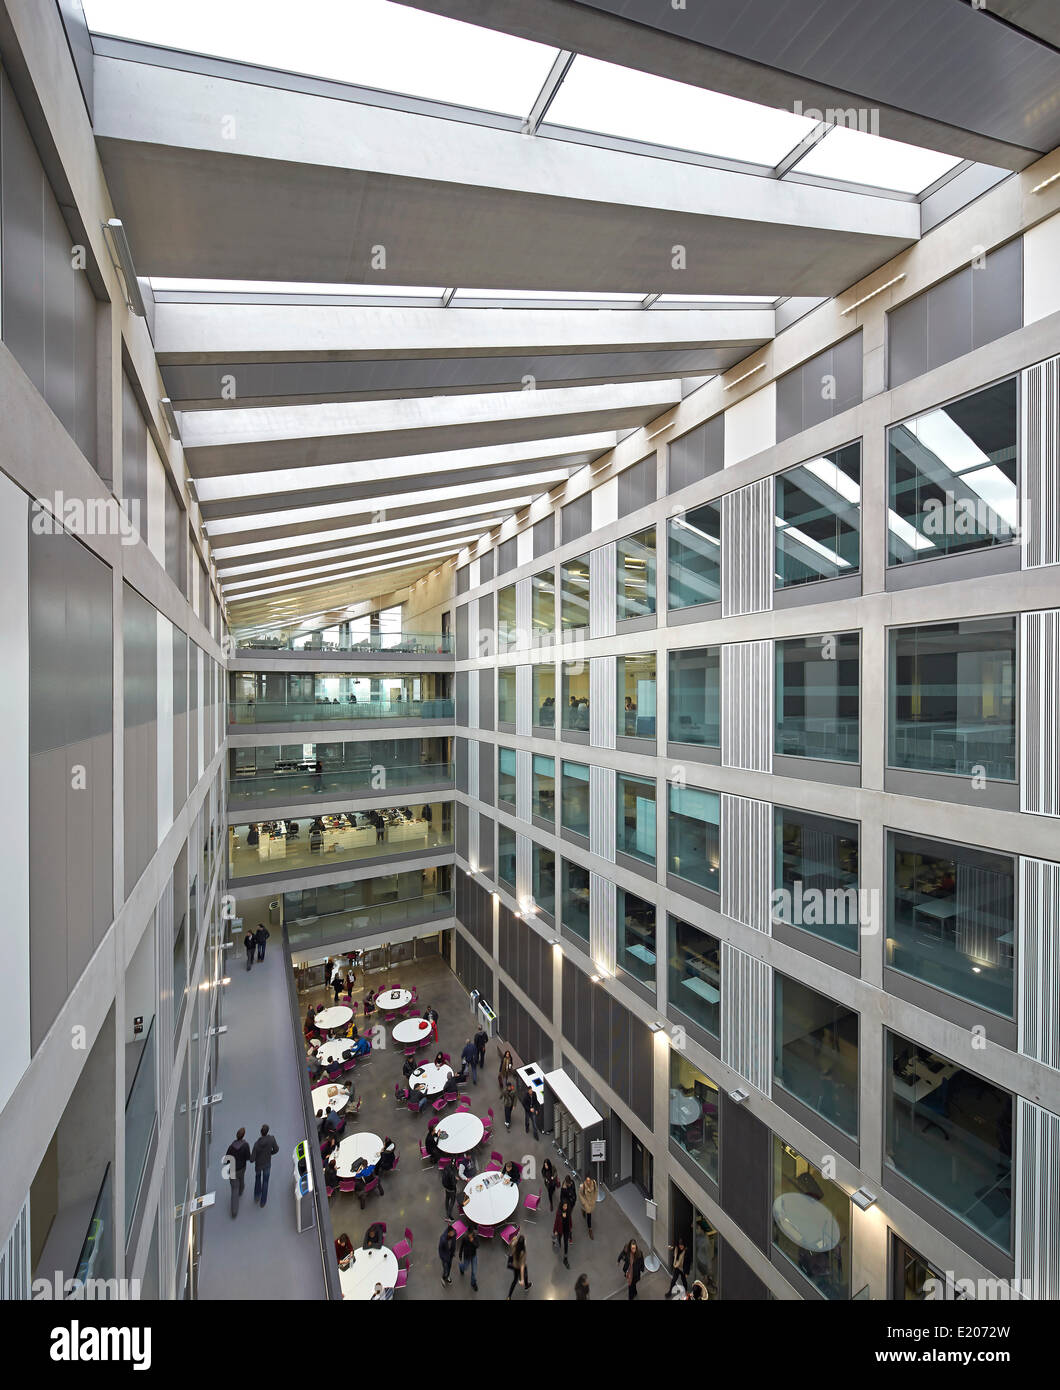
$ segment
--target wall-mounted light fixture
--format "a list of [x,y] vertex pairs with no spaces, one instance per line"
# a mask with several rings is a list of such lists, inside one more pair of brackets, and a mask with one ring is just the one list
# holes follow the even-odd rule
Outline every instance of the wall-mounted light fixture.
[[874,298],[906,277],[904,272],[888,280],[841,311],[841,316],[852,312],[865,303]]
[[160,399],[160,405],[167,428],[172,439],[179,442],[181,438],[178,423],[171,399],[167,396]]
[[735,1104],[742,1104],[747,1102],[750,1098],[750,1093],[743,1089],[738,1088],[729,1092],[729,1097]]
[[122,219],[112,218],[102,224],[104,236],[114,267],[123,284],[126,304],[130,311],[139,317],[146,318],[146,309],[138,284],[133,261]]
[[861,1187],[852,1194],[852,1199],[855,1205],[862,1210],[867,1210],[878,1201],[877,1195],[865,1187]]

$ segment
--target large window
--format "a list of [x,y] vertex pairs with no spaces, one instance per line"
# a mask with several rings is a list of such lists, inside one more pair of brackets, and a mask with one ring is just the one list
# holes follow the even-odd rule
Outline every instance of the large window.
[[237,824],[229,828],[228,851],[229,878],[238,879],[305,868],[334,869],[348,862],[452,843],[452,801],[427,803],[417,798],[411,804],[363,811],[334,811],[292,818]]
[[669,740],[718,748],[720,734],[720,646],[669,652]]
[[589,766],[564,760],[561,764],[561,823],[563,828],[588,838],[590,834]]
[[617,620],[621,621],[654,614],[656,610],[656,560],[655,529],[651,529],[618,541],[616,551],[617,597]]
[[801,983],[774,972],[774,1078],[779,1086],[844,1133],[856,1138],[858,1129],[858,1014]]
[[556,609],[555,571],[550,569],[532,577],[531,584],[531,616],[535,643],[554,633]]
[[532,856],[532,884],[534,901],[539,909],[554,918],[556,909],[556,874],[555,855],[553,851],[534,842]]
[[540,664],[533,667],[532,703],[533,713],[532,727],[553,730],[556,726],[556,677],[555,666],[551,664]]
[[775,476],[775,587],[779,589],[855,573],[859,570],[860,512],[860,443],[851,444]]
[[497,880],[514,893],[516,888],[516,832],[498,821],[497,834]]
[[590,682],[589,665],[587,661],[562,663],[562,725],[563,729],[589,732],[589,694]]
[[497,748],[497,795],[498,801],[506,802],[514,806],[516,802],[517,790],[517,759],[515,750],[504,748]]
[[563,632],[589,628],[589,601],[590,581],[589,558],[585,555],[563,562],[560,571],[560,619]]
[[846,1192],[794,1149],[775,1135],[773,1141],[773,1247],[788,1260],[828,1299],[842,1300],[850,1297],[851,1245],[851,1201]]
[[582,940],[588,942],[590,938],[590,872],[580,865],[569,860],[563,860],[562,915],[562,924]]
[[715,793],[696,788],[669,784],[668,867],[670,873],[715,892],[719,892],[720,872],[720,797]]
[[1016,779],[1016,617],[1000,617],[889,630],[889,687],[888,762],[893,767],[1008,781]]
[[516,692],[517,686],[516,667],[497,667],[497,718],[499,723],[515,725],[517,717],[516,712]]
[[894,1170],[1003,1251],[1012,1252],[1012,1095],[939,1055],[897,1034],[888,1033],[886,1053],[886,1162]]
[[517,630],[516,603],[516,588],[514,584],[497,590],[497,651],[503,653],[519,645]]
[[534,754],[532,760],[532,815],[550,821],[554,821],[556,808],[555,763],[554,757]]
[[713,1181],[718,1181],[718,1130],[719,1098],[717,1086],[676,1050],[670,1050],[669,1135]]
[[893,833],[888,836],[888,908],[887,963],[899,971],[1007,1017],[1014,1016],[1015,916],[1015,858],[972,847]]
[[621,774],[617,775],[617,850],[650,864],[656,863],[656,785],[654,781]]
[[654,985],[656,978],[657,948],[656,935],[656,909],[654,905],[627,891],[619,889],[617,893],[618,930],[617,934],[617,964],[624,970],[645,984]]
[[854,823],[778,806],[774,808],[775,854],[772,912],[775,920],[797,927],[846,948],[857,951],[861,924],[859,892],[859,826]]
[[853,763],[859,760],[859,635],[855,632],[781,640],[775,643],[776,682],[775,750],[777,754]]
[[656,738],[656,658],[654,653],[640,655],[620,656],[616,658],[617,684],[617,732],[620,736],[652,739]]
[[710,502],[673,518],[668,523],[667,587],[669,608],[676,609],[719,601],[721,596],[721,508],[719,503]]
[[689,923],[669,916],[668,982],[668,996],[672,1006],[688,1016],[715,1037],[720,1036],[720,1008],[721,968],[719,940]]
[[1013,378],[892,427],[888,432],[888,564],[894,566],[1009,543],[1016,539],[1018,526],[1018,382]]

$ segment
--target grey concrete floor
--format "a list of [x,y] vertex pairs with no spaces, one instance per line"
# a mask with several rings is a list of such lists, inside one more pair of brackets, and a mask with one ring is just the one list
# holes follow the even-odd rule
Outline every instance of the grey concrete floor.
[[[358,1247],[369,1224],[375,1220],[387,1222],[386,1244],[393,1245],[409,1227],[415,1239],[407,1287],[395,1295],[396,1299],[495,1300],[506,1298],[511,1277],[506,1267],[507,1249],[498,1238],[482,1242],[479,1260],[479,1292],[471,1293],[469,1276],[461,1278],[454,1263],[451,1286],[443,1286],[436,1244],[445,1224],[444,1195],[436,1168],[423,1166],[418,1149],[433,1113],[428,1108],[418,1117],[395,1105],[394,1084],[402,1079],[403,1050],[392,1043],[388,1027],[384,1047],[376,1047],[371,1062],[350,1074],[362,1103],[359,1115],[348,1122],[346,1133],[362,1130],[393,1138],[400,1156],[398,1170],[384,1181],[385,1195],[370,1194],[364,1213],[356,1196],[337,1193],[330,1203],[335,1236],[345,1231]],[[616,1257],[628,1239],[638,1233],[610,1192],[593,1216],[594,1239],[589,1240],[582,1216],[577,1214],[567,1270],[551,1245],[552,1220],[545,1193],[536,1222],[522,1211],[522,1197],[541,1188],[540,1182],[523,1182],[518,1218],[527,1239],[530,1291],[516,1290],[512,1300],[571,1299],[577,1275],[588,1275],[592,1300],[625,1299],[628,1295]],[[453,973],[439,960],[422,960],[358,979],[354,998],[361,1001],[367,988],[384,989],[394,984],[417,985],[421,1008],[432,1003],[439,1015],[440,1048],[456,1059],[475,1026],[467,995]],[[496,1040],[491,1040],[485,1070],[479,1073],[479,1084],[462,1087],[471,1097],[473,1112],[484,1118],[490,1105],[496,1113],[491,1141],[474,1152],[479,1169],[486,1167],[492,1149],[518,1161],[532,1155],[539,1167],[550,1156],[562,1177],[565,1171],[547,1135],[536,1141],[525,1131],[522,1107],[514,1111],[511,1131],[506,1133],[498,1097]],[[640,1279],[638,1298],[663,1299],[669,1286],[669,1277],[663,1270]],[[322,986],[300,995],[303,1014],[309,1003],[332,1003],[331,993]],[[517,1065],[538,1059],[516,1057]],[[438,1051],[438,1044],[420,1054]]]

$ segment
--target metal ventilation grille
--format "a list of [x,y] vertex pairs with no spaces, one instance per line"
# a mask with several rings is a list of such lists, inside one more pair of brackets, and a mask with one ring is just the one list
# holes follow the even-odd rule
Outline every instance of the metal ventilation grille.
[[521,736],[529,737],[532,733],[533,667],[528,664],[516,667],[516,733]]
[[517,833],[516,840],[516,897],[521,905],[532,897],[532,840],[527,836]]
[[[476,740],[468,740],[467,749],[467,794],[478,801],[480,793],[480,754],[481,744]],[[492,746],[487,744],[488,754],[492,754]]]
[[1023,371],[1021,382],[1021,436],[1023,453],[1021,511],[1023,544],[1022,563],[1025,569],[1060,564],[1060,358],[1054,357]]
[[767,611],[772,608],[774,559],[774,531],[773,478],[767,478],[722,496],[722,538],[721,557],[722,615],[727,617]]
[[1060,1184],[1060,1117],[1018,1096],[1016,1122],[1016,1234],[1015,1273],[1018,1288],[1028,1297],[1035,1300],[1060,1298],[1060,1208],[1055,1197]]
[[616,972],[616,927],[617,891],[615,882],[595,873],[590,873],[590,953],[595,964],[611,976]]
[[532,795],[532,753],[527,750],[516,750],[516,815],[519,820],[529,823],[531,819]]
[[1060,863],[1022,857],[1019,862],[1019,941],[1018,950],[1019,984],[1019,1052],[1060,1071]]
[[721,1040],[722,1060],[764,1095],[771,1096],[773,1011],[772,1006],[772,971],[768,964],[722,942],[722,985]]
[[1060,609],[1022,613],[1021,668],[1021,810],[1044,816],[1060,817]]
[[772,772],[774,711],[774,657],[772,639],[722,645],[720,668],[721,760],[723,766],[763,772]]
[[529,648],[532,642],[532,599],[531,580],[527,578],[516,582],[516,648],[521,650]]
[[590,687],[589,707],[590,729],[590,743],[593,747],[613,749],[616,744],[616,726],[617,722],[616,707],[616,656],[592,657],[589,663]]
[[591,638],[615,635],[617,604],[616,593],[617,581],[616,546],[613,542],[608,545],[593,550],[590,554],[589,634]]
[[772,934],[769,907],[772,877],[772,808],[771,803],[725,794],[721,798],[721,911],[726,915],[766,934]]
[[614,770],[591,765],[589,769],[590,825],[590,852],[611,863],[615,863],[616,837],[616,774]]
[[30,1208],[28,1198],[24,1203],[6,1242],[0,1253],[0,1301],[28,1300],[31,1296],[30,1223]]

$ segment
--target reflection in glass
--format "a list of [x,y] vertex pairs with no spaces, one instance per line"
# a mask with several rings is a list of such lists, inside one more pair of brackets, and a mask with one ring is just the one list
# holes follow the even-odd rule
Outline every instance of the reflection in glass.
[[590,874],[588,870],[569,860],[563,860],[562,922],[564,926],[587,943],[590,937]]
[[497,590],[497,628],[498,638],[497,649],[499,653],[503,653],[519,645],[516,627],[516,588],[514,584]]
[[720,646],[669,652],[669,740],[718,748],[720,735]]
[[560,611],[561,627],[564,632],[589,628],[589,593],[590,583],[589,560],[587,554],[567,561],[561,565],[561,588]]
[[622,737],[654,739],[656,735],[656,658],[654,653],[616,657],[617,687],[617,733]]
[[627,891],[619,889],[617,893],[617,906],[618,922],[616,959],[618,966],[645,984],[654,985],[656,978],[657,946],[656,939],[656,910],[654,905]]
[[562,664],[562,725],[563,729],[589,732],[589,696],[590,682],[589,665],[587,661],[567,662]]
[[502,801],[514,806],[516,801],[517,774],[516,770],[517,762],[515,750],[504,748],[498,748],[497,791],[498,801]]
[[888,761],[890,766],[966,776],[979,772],[990,780],[1016,780],[1016,617],[1002,617],[895,629],[889,631],[889,686]]
[[653,614],[656,610],[656,560],[655,529],[651,529],[618,541],[616,549],[617,597],[617,620],[621,621]]
[[1018,523],[1018,395],[1015,377],[889,428],[888,434],[888,564],[892,566],[1009,543],[1016,539]]
[[775,587],[779,589],[855,573],[859,567],[860,513],[860,441],[809,461],[775,477]]
[[514,892],[516,885],[516,832],[498,821],[497,876],[499,881]]
[[533,666],[532,692],[533,727],[554,730],[556,725],[556,677],[555,666],[551,664]]
[[888,900],[887,964],[943,991],[969,1000],[1006,1017],[1013,1017],[1014,1001],[1016,921],[1015,910],[1015,859],[972,847],[893,833],[888,838]]
[[237,879],[304,868],[328,869],[359,860],[452,843],[452,802],[426,803],[418,799],[405,805],[361,811],[331,811],[230,826],[229,835],[229,878]]
[[721,600],[721,508],[719,503],[710,502],[671,519],[668,524],[667,588],[669,609],[677,609]]
[[858,1051],[859,1015],[804,984],[774,972],[774,1078],[779,1086],[846,1134],[856,1138],[858,1126]]
[[719,1102],[718,1087],[677,1050],[670,1050],[669,1135],[714,1182],[718,1181],[718,1122]]
[[885,1073],[886,1163],[978,1233],[1006,1252],[1012,1251],[1012,1095],[914,1042],[888,1031]]
[[499,723],[515,725],[517,717],[516,712],[516,692],[517,686],[516,667],[497,667],[497,717]]
[[692,787],[669,784],[668,851],[668,868],[671,873],[715,892],[719,892],[720,876],[720,798],[716,793]]
[[775,1135],[773,1139],[773,1202],[772,1211],[773,1247],[788,1260],[829,1300],[842,1300],[850,1298],[851,1247],[851,1201],[846,1192],[794,1149]]
[[532,759],[532,815],[550,821],[555,820],[555,761],[554,757],[535,754]]
[[671,1006],[688,1016],[714,1036],[720,1036],[720,1013],[721,965],[719,940],[689,923],[669,916],[669,958],[668,995]]
[[617,778],[617,850],[651,864],[656,862],[656,783],[650,780],[619,774]]
[[848,949],[857,950],[860,930],[859,871],[859,828],[857,824],[779,806],[774,808],[775,849],[773,919],[797,927]]
[[540,636],[553,633],[555,629],[556,598],[555,591],[555,571],[550,569],[532,577],[531,590],[532,624],[535,640]]
[[555,856],[553,851],[534,842],[532,858],[532,885],[534,902],[538,908],[553,917],[555,916]]
[[775,644],[776,690],[775,717],[775,750],[776,754],[855,763],[859,760],[859,634],[855,632],[779,640]]
[[589,768],[585,765],[564,760],[561,765],[562,790],[562,827],[587,838],[590,832]]

